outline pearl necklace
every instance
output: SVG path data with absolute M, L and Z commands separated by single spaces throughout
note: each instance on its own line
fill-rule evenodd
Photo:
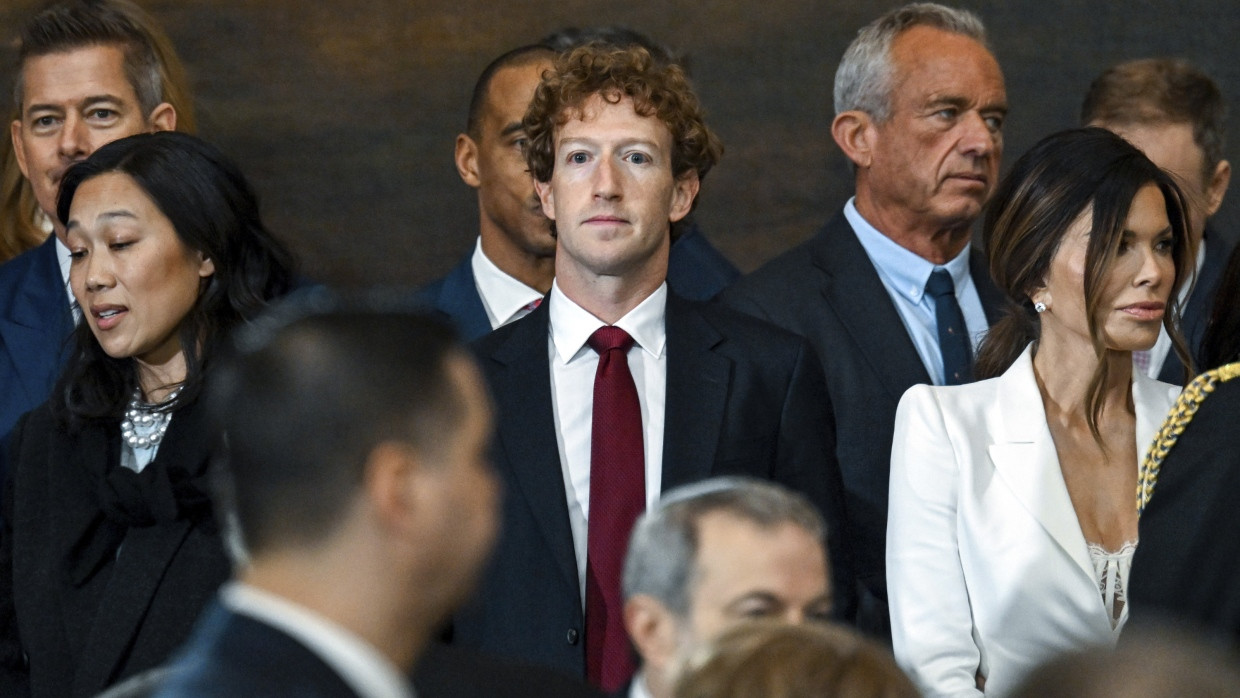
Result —
M 136 389 L 125 413 L 125 417 L 121 424 L 122 437 L 130 448 L 136 449 L 156 447 L 163 438 L 171 419 L 171 412 L 162 408 L 175 399 L 181 389 L 177 387 L 163 402 L 156 404 L 145 403 L 141 399 L 141 388 Z

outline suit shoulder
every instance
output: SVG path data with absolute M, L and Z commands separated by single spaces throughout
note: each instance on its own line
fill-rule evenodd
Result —
M 724 338 L 741 342 L 755 342 L 761 347 L 786 347 L 790 348 L 808 346 L 808 342 L 798 334 L 770 322 L 725 305 L 693 302 L 695 308 Z
M 815 234 L 805 241 L 782 253 L 764 264 L 754 271 L 741 277 L 730 287 L 724 291 L 723 297 L 760 295 L 774 291 L 781 291 L 792 285 L 796 285 L 814 273 L 814 251 L 824 244 L 825 231 Z

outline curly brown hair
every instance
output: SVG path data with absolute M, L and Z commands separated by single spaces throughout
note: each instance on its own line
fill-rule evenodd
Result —
M 614 104 L 631 97 L 638 115 L 657 117 L 670 129 L 673 141 L 672 172 L 677 179 L 694 169 L 701 180 L 718 161 L 723 149 L 719 139 L 705 123 L 701 106 L 682 68 L 675 64 L 655 60 L 647 50 L 637 46 L 622 48 L 602 43 L 591 43 L 561 55 L 539 85 L 522 122 L 528 138 L 526 156 L 532 175 L 540 182 L 550 182 L 555 162 L 555 130 L 572 118 L 580 117 L 583 104 L 595 94 Z

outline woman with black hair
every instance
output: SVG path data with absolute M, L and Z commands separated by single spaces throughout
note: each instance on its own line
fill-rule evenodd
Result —
M 199 404 L 210 360 L 227 333 L 288 290 L 292 279 L 290 252 L 262 226 L 254 193 L 241 173 L 212 146 L 180 132 L 133 136 L 109 144 L 65 172 L 56 211 L 65 224 L 71 253 L 70 286 L 80 313 L 70 360 L 49 402 L 22 418 L 10 442 L 11 477 L 4 492 L 3 519 L 7 525 L 0 543 L 0 689 L 1 695 L 90 696 L 117 680 L 162 663 L 188 634 L 196 617 L 231 571 L 208 495 L 208 467 L 214 440 Z
M 1021 158 L 999 186 L 985 220 L 984 240 L 993 279 L 1010 301 L 1010 313 L 988 331 L 977 360 L 978 383 L 959 386 L 915 386 L 903 395 L 897 414 L 892 454 L 887 542 L 887 574 L 895 656 L 927 696 L 1007 695 L 1028 670 L 1059 652 L 1114 643 L 1128 616 L 1126 586 L 1137 539 L 1137 517 L 1133 501 L 1140 459 L 1179 390 L 1134 371 L 1131 351 L 1151 348 L 1165 325 L 1181 358 L 1186 352 L 1176 327 L 1175 291 L 1192 263 L 1183 197 L 1173 180 L 1132 145 L 1102 128 L 1063 131 L 1043 139 Z

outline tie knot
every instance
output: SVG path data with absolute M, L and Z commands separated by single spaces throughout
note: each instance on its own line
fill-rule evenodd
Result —
M 936 299 L 945 296 L 954 295 L 955 291 L 953 280 L 949 272 L 944 269 L 939 269 L 932 272 L 925 287 L 925 291 Z
M 603 326 L 594 332 L 586 343 L 600 355 L 612 349 L 619 349 L 623 352 L 627 352 L 634 344 L 634 340 L 627 332 L 620 328 L 612 326 Z

